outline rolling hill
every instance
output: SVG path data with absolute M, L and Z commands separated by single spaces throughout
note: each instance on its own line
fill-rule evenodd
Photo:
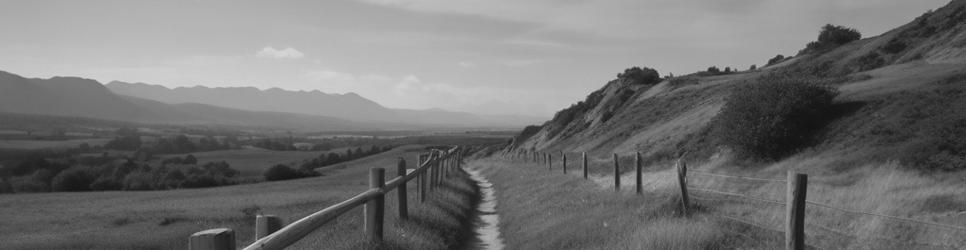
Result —
M 388 108 L 354 93 L 338 94 L 330 94 L 319 91 L 289 91 L 276 88 L 261 90 L 251 87 L 225 87 L 211 88 L 202 86 L 170 88 L 158 85 L 112 81 L 105 87 L 118 94 L 159 101 L 170 104 L 191 103 L 199 103 L 247 110 L 281 112 L 336 117 L 354 121 L 384 123 L 398 123 L 432 127 L 516 127 L 538 123 L 542 118 L 537 117 L 510 115 L 481 115 L 443 110 L 438 108 L 421 110 Z
M 11 113 L 93 118 L 131 122 L 175 124 L 213 124 L 305 130 L 311 131 L 380 129 L 389 127 L 323 116 L 273 112 L 259 112 L 219 107 L 210 105 L 191 103 L 172 105 L 150 100 L 114 94 L 101 84 L 93 80 L 74 77 L 56 77 L 48 79 L 29 79 L 13 74 L 0 71 L 0 113 Z

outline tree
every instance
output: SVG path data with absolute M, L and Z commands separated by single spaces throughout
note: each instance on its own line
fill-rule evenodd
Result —
M 278 164 L 273 166 L 268 169 L 263 173 L 263 177 L 268 181 L 273 181 L 293 179 L 300 177 L 299 173 L 295 170 L 288 166 L 283 164 Z
M 784 60 L 785 58 L 785 56 L 779 54 L 774 57 L 768 60 L 766 66 L 769 66 L 780 62 Z
M 715 66 L 710 66 L 712 67 L 709 67 L 706 71 L 710 73 L 717 74 L 721 72 L 720 69 Z
M 181 162 L 181 164 L 185 164 L 192 165 L 197 164 L 198 161 L 196 157 L 191 154 L 188 154 Z
M 631 68 L 625 69 L 623 73 L 618 73 L 617 75 L 618 79 L 625 81 L 632 85 L 643 84 L 649 85 L 659 83 L 661 80 L 660 76 L 657 70 L 651 68 L 645 67 L 638 67 L 636 66 Z
M 757 69 L 757 65 L 753 64 L 749 67 L 749 71 L 753 71 Z
M 810 42 L 805 49 L 798 53 L 801 54 L 825 51 L 853 41 L 861 39 L 861 33 L 854 29 L 842 26 L 838 26 L 830 24 L 826 24 L 822 29 L 816 41 Z
M 93 181 L 92 177 L 87 173 L 83 167 L 75 166 L 62 171 L 54 177 L 51 183 L 51 188 L 55 191 L 86 191 L 90 189 L 90 186 Z

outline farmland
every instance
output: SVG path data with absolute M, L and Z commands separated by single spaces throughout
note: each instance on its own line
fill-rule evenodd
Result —
M 5 242 L 4 248 L 15 249 L 183 249 L 191 233 L 211 228 L 226 227 L 235 229 L 240 245 L 252 241 L 254 217 L 256 213 L 275 214 L 290 222 L 366 190 L 366 175 L 370 167 L 393 168 L 400 156 L 413 163 L 422 146 L 402 146 L 387 152 L 345 163 L 344 168 L 331 171 L 325 176 L 292 180 L 189 190 L 16 194 L 0 196 L 0 214 L 15 215 L 4 219 L 4 226 L 0 228 L 0 241 Z M 470 210 L 474 190 L 472 184 L 463 177 L 447 182 L 448 191 L 436 193 L 432 202 L 417 204 L 412 209 L 412 217 L 430 220 L 395 224 L 393 216 L 387 216 L 387 243 L 419 248 L 444 248 L 446 244 L 455 244 L 454 234 L 465 220 L 458 215 Z M 359 227 L 362 218 L 354 211 L 310 235 L 294 247 L 329 246 L 336 248 L 358 248 L 363 243 Z M 444 214 L 435 199 L 446 204 Z M 387 198 L 387 205 L 392 207 L 395 201 Z M 204 157 L 226 157 L 224 153 Z M 405 241 L 398 238 L 404 233 L 408 235 Z

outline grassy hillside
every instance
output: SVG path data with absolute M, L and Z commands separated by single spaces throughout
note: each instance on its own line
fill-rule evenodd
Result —
M 367 189 L 367 176 L 369 167 L 386 167 L 392 174 L 398 157 L 403 157 L 413 164 L 422 146 L 404 146 L 384 153 L 347 163 L 345 168 L 322 177 L 202 189 L 154 191 L 18 194 L 0 196 L 0 213 L 14 215 L 7 218 L 0 230 L 0 237 L 5 249 L 184 249 L 190 234 L 201 230 L 220 227 L 235 228 L 239 246 L 252 241 L 254 216 L 258 213 L 275 214 L 290 222 L 350 197 Z M 412 220 L 398 223 L 394 215 L 387 212 L 386 227 L 386 247 L 437 249 L 452 247 L 466 237 L 465 224 L 476 199 L 477 189 L 465 175 L 447 182 L 443 191 L 438 192 L 426 203 L 410 202 Z M 370 248 L 361 238 L 361 209 L 352 212 L 317 231 L 298 244 L 293 249 L 316 249 L 322 246 L 337 249 Z M 388 194 L 386 211 L 395 211 L 395 195 Z M 410 197 L 416 197 L 415 188 L 410 188 Z
M 645 183 L 648 191 L 660 193 L 675 185 L 673 162 L 683 154 L 693 170 L 719 174 L 746 176 L 768 180 L 784 180 L 788 171 L 809 174 L 809 201 L 851 210 L 966 228 L 966 167 L 966 129 L 966 92 L 962 91 L 966 83 L 966 1 L 953 1 L 947 6 L 925 14 L 912 22 L 881 35 L 815 50 L 807 50 L 788 60 L 757 70 L 720 75 L 704 72 L 667 79 L 655 85 L 631 85 L 620 79 L 609 82 L 582 102 L 562 111 L 536 131 L 529 129 L 504 151 L 510 155 L 532 150 L 570 154 L 571 159 L 585 151 L 591 156 L 593 178 L 600 187 L 613 187 L 611 153 L 621 153 L 625 185 L 633 185 L 629 155 L 639 151 L 644 155 L 646 168 Z M 776 159 L 763 159 L 739 155 L 715 135 L 716 121 L 734 93 L 754 84 L 768 84 L 777 74 L 835 89 L 838 93 L 828 110 L 824 108 L 822 125 L 807 142 L 788 154 Z M 950 229 L 914 222 L 900 222 L 886 217 L 837 211 L 813 204 L 808 207 L 807 243 L 816 247 L 828 248 L 872 246 L 876 249 L 923 249 L 966 246 L 966 230 Z M 764 228 L 781 228 L 785 209 L 743 199 L 709 193 L 698 193 L 708 200 L 695 202 L 715 221 L 743 220 Z M 688 180 L 697 187 L 780 201 L 784 200 L 784 183 L 709 176 L 693 175 Z M 626 243 L 637 239 L 624 238 Z

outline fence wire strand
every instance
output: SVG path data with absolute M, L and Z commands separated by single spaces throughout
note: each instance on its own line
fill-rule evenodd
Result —
M 763 178 L 755 177 L 743 176 L 739 176 L 719 174 L 701 171 L 696 171 L 690 170 L 692 171 L 688 171 L 688 174 L 696 174 L 701 175 L 721 177 L 728 178 L 733 178 L 751 180 L 759 181 L 776 182 L 787 182 L 786 180 L 776 179 Z
M 697 190 L 699 191 L 717 194 L 724 195 L 739 197 L 769 203 L 777 205 L 785 205 L 785 203 L 779 201 L 768 199 L 754 197 L 740 194 L 725 192 L 695 187 L 686 187 L 689 189 Z
M 961 231 L 966 232 L 966 228 L 952 225 L 943 224 L 912 219 L 888 215 L 876 213 L 862 211 L 843 208 L 836 207 L 829 205 L 821 203 L 806 200 L 806 203 L 814 206 L 829 209 L 835 210 L 848 213 L 865 215 L 874 216 L 896 220 L 912 223 L 915 223 L 928 225 Z

